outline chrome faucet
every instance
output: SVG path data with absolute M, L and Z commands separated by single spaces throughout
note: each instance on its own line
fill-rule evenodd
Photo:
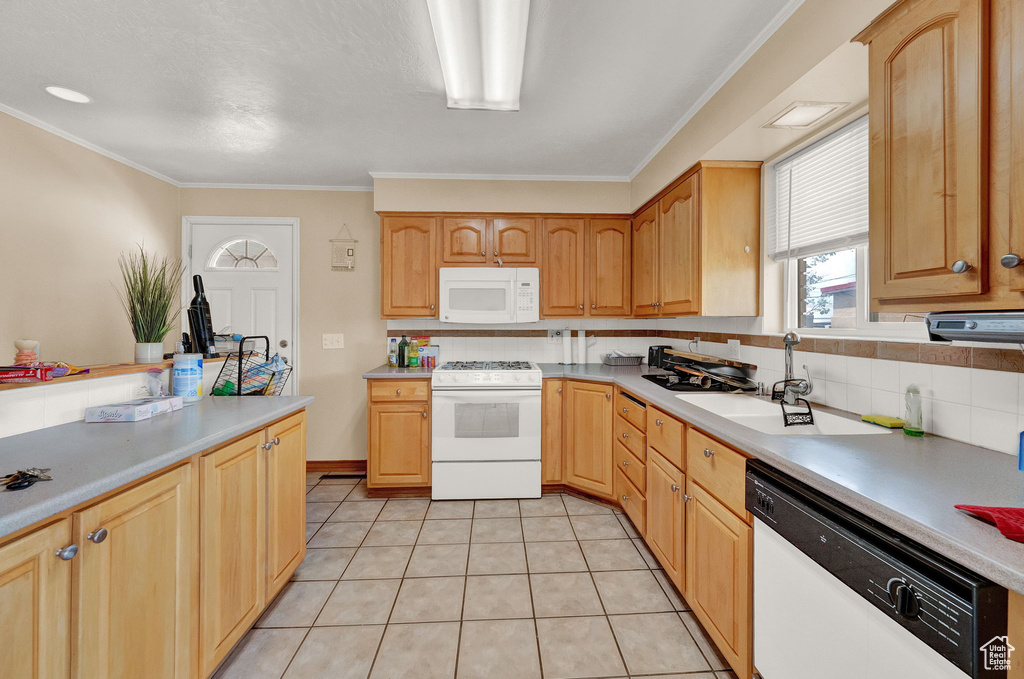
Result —
M 795 378 L 793 368 L 793 347 L 801 342 L 800 336 L 794 332 L 789 332 L 784 336 L 783 341 L 785 348 L 785 368 L 783 401 L 790 405 L 795 404 L 797 398 L 811 394 L 813 390 L 813 386 L 806 363 L 803 367 L 807 378 Z

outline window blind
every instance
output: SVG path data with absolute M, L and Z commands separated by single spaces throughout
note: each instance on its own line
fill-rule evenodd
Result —
M 866 115 L 809 146 L 773 164 L 771 170 L 771 189 L 768 197 L 767 240 L 769 256 L 777 261 L 795 257 L 806 257 L 859 246 L 868 241 L 868 119 Z

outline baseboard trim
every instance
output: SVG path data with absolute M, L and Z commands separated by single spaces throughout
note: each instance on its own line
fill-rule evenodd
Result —
M 567 494 L 614 509 L 618 511 L 620 506 L 607 498 L 600 497 L 574 487 L 563 484 L 542 484 L 542 494 Z M 420 487 L 380 487 L 367 489 L 367 496 L 373 498 L 431 497 L 431 487 Z
M 308 472 L 327 472 L 348 473 L 355 474 L 357 473 L 366 474 L 367 464 L 366 460 L 315 460 L 311 461 L 307 460 L 306 467 Z
M 383 488 L 367 488 L 367 496 L 371 498 L 414 498 L 431 497 L 431 487 L 387 487 Z

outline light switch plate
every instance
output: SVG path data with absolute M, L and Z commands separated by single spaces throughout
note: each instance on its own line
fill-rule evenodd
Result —
M 340 333 L 334 334 L 326 334 L 322 334 L 322 349 L 340 349 L 344 348 L 344 335 Z

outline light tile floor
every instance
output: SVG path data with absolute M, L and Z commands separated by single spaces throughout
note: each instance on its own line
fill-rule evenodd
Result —
M 305 679 L 309 678 L 376 679 L 547 679 L 647 677 L 699 679 L 736 679 L 623 513 L 569 495 L 549 495 L 533 500 L 455 501 L 367 498 L 364 478 L 322 479 L 320 473 L 307 474 L 307 556 L 292 580 L 218 670 L 217 679 Z

